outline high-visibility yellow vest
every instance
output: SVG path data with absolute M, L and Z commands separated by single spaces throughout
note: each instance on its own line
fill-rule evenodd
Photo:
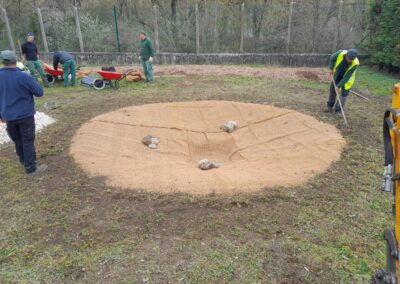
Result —
M 334 69 L 334 74 L 336 74 L 336 70 L 337 68 L 344 59 L 345 55 L 347 54 L 347 50 L 344 50 L 338 55 Z M 345 83 L 344 88 L 346 90 L 350 90 L 354 83 L 355 79 L 356 71 L 354 71 L 349 80 Z M 352 62 L 348 69 L 346 71 L 344 75 L 344 76 L 354 67 L 359 65 L 360 64 L 358 58 L 355 58 Z

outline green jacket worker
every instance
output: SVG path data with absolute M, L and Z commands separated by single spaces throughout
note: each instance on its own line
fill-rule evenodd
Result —
M 57 70 L 59 62 L 61 64 L 63 72 L 63 77 L 64 87 L 68 87 L 69 77 L 69 72 L 71 75 L 71 84 L 72 86 L 76 86 L 76 64 L 74 56 L 67 52 L 63 51 L 58 51 L 54 53 L 53 58 L 53 64 L 54 70 Z
M 34 117 L 35 111 L 34 96 L 39 97 L 43 96 L 43 89 L 30 75 L 22 71 L 16 67 L 17 58 L 14 52 L 8 50 L 1 52 L 0 57 L 2 62 L 5 67 L 0 69 L 0 123 L 6 123 L 7 134 L 14 143 L 16 152 L 19 158 L 20 163 L 24 166 L 27 175 L 32 176 L 42 173 L 48 169 L 46 165 L 37 166 L 35 147 L 34 143 L 35 139 L 35 122 Z
M 334 112 L 340 116 L 341 112 L 340 106 L 337 102 L 336 107 L 335 104 L 336 100 L 336 92 L 341 91 L 340 101 L 344 109 L 346 100 L 349 93 L 355 81 L 357 67 L 360 65 L 357 55 L 357 52 L 354 48 L 349 50 L 340 50 L 331 55 L 330 60 L 330 68 L 332 76 L 332 81 L 330 87 L 330 94 L 327 103 L 327 107 L 324 112 L 328 112 L 332 111 L 334 106 L 335 106 Z M 336 86 L 336 91 L 334 86 L 333 81 L 335 82 Z
M 154 48 L 152 42 L 148 37 L 147 39 L 146 33 L 142 32 L 139 33 L 140 45 L 140 54 L 139 59 L 141 60 L 145 77 L 146 77 L 146 82 L 152 82 L 154 81 L 153 70 L 152 64 L 154 55 Z

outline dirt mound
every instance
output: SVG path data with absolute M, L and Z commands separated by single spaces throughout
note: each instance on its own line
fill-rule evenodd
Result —
M 329 81 L 329 74 L 326 68 L 291 68 L 267 67 L 255 67 L 220 65 L 168 65 L 170 66 L 162 65 L 157 65 L 155 71 L 157 75 L 185 75 L 224 76 L 228 77 L 247 76 L 261 78 L 299 80 L 303 79 L 321 81 Z
M 126 78 L 125 78 L 127 82 L 138 82 L 146 79 L 142 71 L 138 70 L 134 70 L 127 74 Z
M 82 126 L 73 138 L 70 152 L 80 166 L 90 174 L 96 176 L 105 176 L 108 185 L 126 188 L 169 193 L 174 192 L 185 192 L 193 194 L 232 194 L 242 192 L 255 192 L 265 187 L 280 186 L 292 186 L 304 183 L 315 175 L 328 169 L 331 163 L 339 159 L 345 141 L 335 127 L 318 121 L 312 117 L 290 110 L 264 105 L 222 101 L 204 101 L 146 105 L 129 107 L 95 117 Z M 198 167 L 198 162 L 203 159 L 215 160 L 221 164 L 219 168 L 202 172 Z M 157 149 L 150 149 L 142 144 L 142 138 L 149 134 L 159 138 L 160 142 Z M 220 129 L 221 124 L 233 119 L 239 124 L 235 132 L 229 134 Z
M 154 67 L 156 76 L 164 75 L 201 76 L 220 76 L 229 77 L 248 76 L 250 77 L 287 80 L 302 80 L 302 79 L 319 81 L 324 82 L 329 82 L 330 78 L 330 74 L 326 68 L 305 68 L 277 67 L 272 67 L 268 66 L 262 67 L 253 67 L 229 65 L 155 65 Z M 117 72 L 123 72 L 133 67 L 130 66 L 122 66 L 117 68 Z M 94 71 L 100 69 L 95 67 L 85 67 L 84 71 Z
M 301 70 L 297 71 L 297 73 L 298 76 L 308 80 L 321 81 L 322 81 L 322 79 L 317 72 L 308 70 Z

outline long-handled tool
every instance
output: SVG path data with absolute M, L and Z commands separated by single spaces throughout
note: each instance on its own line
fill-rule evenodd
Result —
M 354 91 L 350 90 L 350 92 L 359 97 L 365 100 L 369 101 L 369 98 L 366 97 Z
M 20 58 L 21 62 L 23 62 L 24 64 L 25 60 L 22 50 L 21 44 L 19 38 L 17 41 L 18 43 L 20 55 Z
M 343 116 L 346 127 L 348 126 L 347 120 L 345 114 L 340 98 L 340 97 L 337 91 L 337 87 L 335 82 L 333 78 L 332 81 L 335 91 L 336 95 L 336 99 L 335 106 L 337 102 L 338 104 L 339 102 L 339 107 L 340 105 L 341 112 Z

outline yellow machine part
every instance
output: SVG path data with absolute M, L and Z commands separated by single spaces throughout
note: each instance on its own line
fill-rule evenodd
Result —
M 400 266 L 399 261 L 400 253 L 400 82 L 393 87 L 392 94 L 392 101 L 391 108 L 385 111 L 383 125 L 383 132 L 385 155 L 385 166 L 383 178 L 382 190 L 386 192 L 394 192 L 394 205 L 395 229 L 384 229 L 384 238 L 386 241 L 386 268 L 378 270 L 373 277 L 373 284 L 400 284 Z
M 392 92 L 392 108 L 400 109 L 400 83 L 394 85 Z
M 395 176 L 400 175 L 400 147 L 397 145 L 400 145 L 400 137 L 399 133 L 400 127 L 400 119 L 395 120 L 396 132 L 399 134 L 395 134 L 392 130 L 390 132 L 393 148 L 394 156 L 395 172 Z M 400 180 L 395 180 L 395 235 L 398 245 L 400 240 Z M 392 108 L 400 111 L 400 82 L 393 87 L 392 96 Z M 397 259 L 396 264 L 396 275 L 398 279 L 400 279 L 399 262 Z

